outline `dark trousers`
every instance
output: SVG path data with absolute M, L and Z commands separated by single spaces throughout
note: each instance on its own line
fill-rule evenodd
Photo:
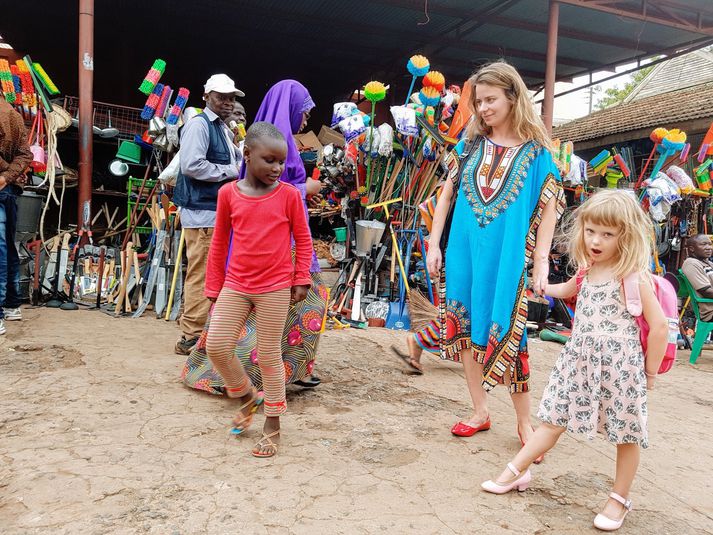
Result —
M 17 249 L 15 245 L 15 237 L 17 221 L 17 213 L 16 192 L 14 186 L 7 186 L 0 191 L 0 307 L 10 308 L 18 308 L 21 303 L 19 279 L 19 258 Z M 4 318 L 4 311 L 0 308 L 0 319 Z

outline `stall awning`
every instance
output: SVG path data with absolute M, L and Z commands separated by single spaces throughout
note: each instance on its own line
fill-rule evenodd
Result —
M 411 54 L 421 53 L 429 57 L 434 68 L 443 71 L 449 82 L 460 83 L 483 62 L 503 57 L 518 68 L 531 88 L 540 88 L 544 81 L 548 0 L 365 0 L 361 1 L 285 0 L 151 0 L 115 0 L 95 3 L 95 91 L 96 99 L 141 107 L 143 97 L 135 90 L 154 58 L 161 57 L 168 62 L 167 77 L 198 94 L 207 75 L 222 71 L 231 74 L 246 93 L 248 108 L 256 106 L 269 85 L 284 77 L 298 78 L 308 86 L 325 113 L 326 105 L 372 78 L 382 79 L 392 85 L 398 101 L 410 81 L 404 65 Z M 559 81 L 657 55 L 700 47 L 713 41 L 713 7 L 709 0 L 670 1 L 666 0 L 561 0 L 559 20 L 559 40 L 556 76 Z M 77 71 L 76 23 L 78 16 L 76 2 L 15 2 L 3 7 L 0 31 L 20 51 L 29 52 L 41 62 L 65 92 L 75 94 Z

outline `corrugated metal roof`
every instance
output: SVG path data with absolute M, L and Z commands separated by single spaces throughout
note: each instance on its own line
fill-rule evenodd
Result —
M 234 72 L 248 94 L 261 93 L 265 84 L 289 76 L 298 76 L 314 92 L 318 85 L 331 95 L 349 91 L 373 77 L 409 83 L 404 67 L 410 55 L 423 52 L 450 82 L 462 82 L 478 65 L 503 57 L 517 67 L 530 87 L 540 87 L 544 81 L 549 0 L 374 0 L 201 0 L 116 0 L 95 3 L 96 90 L 99 98 L 137 105 L 143 104 L 131 89 L 116 93 L 124 78 L 140 80 L 154 56 L 165 59 L 178 82 L 196 91 L 211 72 Z M 563 0 L 560 9 L 557 78 L 561 80 L 694 44 L 713 39 L 713 11 L 710 0 L 689 0 L 677 11 L 677 20 L 692 20 L 691 8 L 701 9 L 697 22 L 701 27 L 675 28 L 651 21 L 638 20 L 574 5 L 578 0 Z M 76 38 L 77 2 L 11 2 L 3 8 L 3 21 L 13 21 L 1 30 L 17 49 L 30 52 L 51 72 L 55 81 L 71 92 L 76 85 Z M 639 9 L 641 0 L 614 0 L 596 3 L 602 8 Z M 647 0 L 647 10 L 657 16 L 656 6 L 672 0 Z
M 637 100 L 661 93 L 682 89 L 708 82 L 713 80 L 713 54 L 704 50 L 695 52 L 677 57 L 655 66 L 647 76 L 631 94 L 627 97 L 626 101 Z

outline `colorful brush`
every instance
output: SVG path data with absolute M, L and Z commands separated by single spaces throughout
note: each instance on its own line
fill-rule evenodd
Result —
M 704 160 L 705 162 L 706 157 L 709 147 L 709 145 L 703 142 L 697 156 L 697 161 L 702 164 Z
M 407 69 L 412 76 L 412 80 L 406 98 L 404 105 L 408 103 L 417 78 L 424 76 L 429 72 L 430 64 L 427 58 L 421 55 L 413 55 L 407 63 Z
M 624 176 L 628 179 L 631 173 L 628 166 L 621 155 L 616 152 L 613 157 L 616 164 L 619 168 Z
M 24 60 L 21 59 L 16 61 L 19 76 L 22 89 L 23 110 L 28 114 L 36 115 L 37 110 L 37 98 L 31 76 L 27 65 Z
M 155 115 L 158 117 L 163 117 L 165 113 L 172 91 L 170 86 L 166 85 L 163 88 L 158 107 L 156 108 Z
M 171 108 L 166 122 L 170 125 L 177 124 L 182 112 L 186 105 L 190 93 L 188 89 L 181 87 L 172 107 Z
M 686 143 L 684 147 L 679 156 L 679 161 L 683 163 L 685 163 L 688 159 L 690 151 L 691 146 L 690 143 Z
M 165 71 L 166 63 L 163 59 L 156 59 L 139 87 L 139 91 L 148 96 L 151 94 Z
M 433 87 L 425 87 L 420 90 L 419 97 L 422 104 L 427 107 L 435 107 L 439 104 L 441 97 L 440 92 Z
M 0 59 L 0 88 L 2 91 L 7 102 L 12 104 L 16 102 L 17 95 L 16 97 L 15 87 L 11 70 L 8 61 L 4 59 Z
M 445 78 L 443 74 L 438 71 L 430 71 L 424 76 L 423 83 L 423 87 L 432 87 L 441 93 L 445 85 Z
M 369 150 L 367 156 L 367 176 L 366 187 L 368 193 L 371 183 L 371 168 L 372 158 L 371 158 L 373 138 L 373 128 L 376 102 L 383 100 L 386 95 L 386 89 L 383 83 L 376 81 L 371 81 L 364 86 L 364 97 L 371 102 L 370 129 L 370 133 Z
M 36 76 L 50 95 L 56 95 L 60 94 L 60 91 L 40 64 L 36 62 L 33 62 L 32 67 Z
M 155 115 L 157 107 L 159 106 L 162 93 L 164 88 L 163 84 L 158 83 L 155 87 L 153 91 L 148 97 L 145 104 L 141 114 L 141 118 L 145 120 L 150 120 Z
M 669 157 L 673 156 L 677 152 L 683 150 L 687 138 L 686 133 L 678 129 L 670 129 L 662 140 L 659 146 L 659 151 L 660 155 L 651 173 L 651 177 L 655 177 Z
M 667 134 L 668 134 L 668 130 L 664 128 L 655 128 L 651 133 L 649 137 L 654 142 L 654 146 L 646 161 L 638 178 L 635 188 L 638 189 L 640 186 L 649 164 L 651 160 L 659 145 Z

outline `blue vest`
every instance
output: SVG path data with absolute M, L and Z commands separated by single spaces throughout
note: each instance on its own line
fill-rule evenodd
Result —
M 218 190 L 225 184 L 233 179 L 218 182 L 210 182 L 196 179 L 185 175 L 179 171 L 172 201 L 178 206 L 195 210 L 208 210 L 215 211 L 217 207 L 217 200 Z M 227 165 L 231 163 L 230 149 L 219 120 L 211 121 L 203 112 L 195 117 L 202 118 L 208 126 L 209 138 L 209 146 L 206 154 L 206 158 L 210 163 Z

